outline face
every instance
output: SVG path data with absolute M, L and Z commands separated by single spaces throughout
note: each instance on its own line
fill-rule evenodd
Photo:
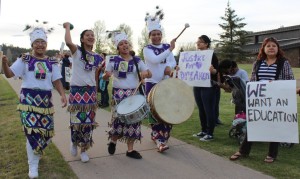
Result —
M 130 45 L 128 41 L 127 40 L 123 40 L 119 42 L 118 46 L 118 50 L 120 54 L 129 54 L 130 50 Z
M 32 44 L 32 47 L 34 51 L 35 54 L 38 55 L 44 55 L 46 52 L 47 46 L 47 42 L 41 39 L 39 39 L 35 40 Z
M 93 31 L 89 30 L 85 32 L 83 36 L 83 38 L 81 38 L 81 41 L 84 45 L 89 46 L 93 46 L 93 45 L 95 41 L 95 39 Z
M 278 45 L 277 47 L 276 43 L 270 41 L 270 42 L 267 43 L 264 48 L 264 51 L 267 56 L 276 56 L 278 52 Z
M 162 32 L 158 30 L 154 30 L 150 32 L 150 39 L 152 44 L 157 45 L 161 44 L 162 36 Z
M 198 38 L 198 41 L 196 42 L 197 46 L 197 49 L 201 50 L 205 50 L 208 49 L 208 44 L 204 42 L 201 38 Z

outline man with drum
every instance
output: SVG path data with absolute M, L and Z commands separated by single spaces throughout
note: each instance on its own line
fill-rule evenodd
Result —
M 150 78 L 151 74 L 144 63 L 140 58 L 131 56 L 130 51 L 130 45 L 127 39 L 127 35 L 125 33 L 116 31 L 111 31 L 115 47 L 117 48 L 119 55 L 112 57 L 106 67 L 103 79 L 106 80 L 113 75 L 113 99 L 115 103 L 112 107 L 112 121 L 110 125 L 111 128 L 109 132 L 108 131 L 110 141 L 108 145 L 108 150 L 109 154 L 113 155 L 115 153 L 117 140 L 127 143 L 128 149 L 126 156 L 136 159 L 141 159 L 142 157 L 139 152 L 133 150 L 133 146 L 134 142 L 141 139 L 141 120 L 145 118 L 140 118 L 140 121 L 133 123 L 128 122 L 127 120 L 121 120 L 127 117 L 125 116 L 119 116 L 118 111 L 118 107 L 126 101 L 125 99 L 131 97 L 137 90 L 136 90 L 139 85 L 139 81 L 138 72 L 142 72 L 140 74 L 141 79 Z M 128 116 L 128 121 L 132 115 L 132 120 L 136 120 L 137 116 L 133 114 Z M 121 63 L 124 68 L 121 70 Z M 146 104 L 145 97 L 144 99 Z
M 172 51 L 175 47 L 175 39 L 172 40 L 170 44 L 165 44 L 161 43 L 162 39 L 162 28 L 160 24 L 160 20 L 164 17 L 163 16 L 162 10 L 158 10 L 153 17 L 148 14 L 145 19 L 150 39 L 152 43 L 144 47 L 143 52 L 145 62 L 152 74 L 153 74 L 151 78 L 146 78 L 145 80 L 146 94 L 148 95 L 151 89 L 158 83 L 164 79 L 165 75 L 170 75 L 171 70 L 169 68 L 174 69 L 176 65 L 176 62 Z M 170 136 L 170 132 L 173 126 L 162 121 L 158 122 L 151 114 L 149 119 L 152 129 L 151 136 L 152 140 L 157 144 L 158 151 L 162 152 L 168 149 L 167 142 Z

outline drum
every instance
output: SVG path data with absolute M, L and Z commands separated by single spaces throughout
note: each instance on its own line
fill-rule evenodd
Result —
M 145 118 L 148 114 L 149 110 L 149 106 L 146 101 L 146 98 L 142 95 L 139 94 L 137 95 L 130 96 L 121 101 L 116 107 L 117 117 L 123 122 L 127 124 L 131 124 L 139 122 Z
M 183 122 L 190 118 L 194 110 L 194 96 L 192 91 L 192 87 L 188 86 L 185 82 L 177 78 L 170 78 L 163 80 L 154 86 L 151 90 L 148 95 L 147 100 L 150 106 L 150 110 L 154 118 L 159 122 L 164 122 L 170 124 L 178 124 Z

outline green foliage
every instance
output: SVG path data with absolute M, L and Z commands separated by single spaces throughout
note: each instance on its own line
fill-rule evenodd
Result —
M 229 2 L 228 1 L 227 7 L 225 10 L 225 16 L 220 18 L 226 22 L 223 23 L 218 25 L 225 31 L 219 35 L 221 40 L 220 40 L 218 45 L 220 48 L 219 47 L 219 52 L 221 59 L 229 59 L 233 60 L 240 61 L 245 59 L 247 54 L 242 50 L 241 46 L 245 44 L 247 41 L 247 37 L 246 39 L 247 32 L 241 29 L 247 24 L 242 22 L 245 18 L 240 18 L 235 15 L 235 10 L 231 9 Z
M 107 39 L 102 35 L 105 34 L 106 30 L 105 23 L 102 21 L 97 21 L 94 23 L 94 27 L 91 29 L 93 30 L 95 39 L 95 43 L 94 47 L 95 47 L 94 51 L 98 53 L 107 52 L 106 45 L 106 44 Z

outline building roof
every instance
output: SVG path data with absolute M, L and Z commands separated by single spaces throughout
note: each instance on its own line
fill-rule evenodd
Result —
M 280 38 L 280 34 L 286 34 L 293 31 L 293 32 L 298 31 L 300 32 L 300 25 L 296 25 L 296 26 L 283 27 L 276 29 L 264 31 L 257 32 L 251 33 L 247 35 L 249 38 L 254 37 L 252 38 L 256 37 L 256 39 L 260 39 L 257 37 L 263 38 L 261 37 L 272 36 L 275 34 L 279 35 Z M 285 50 L 293 48 L 300 48 L 300 33 L 290 33 L 289 37 L 283 36 L 281 37 L 285 39 L 283 39 L 277 38 L 279 44 L 282 49 Z M 254 53 L 258 53 L 261 46 L 262 42 L 256 41 L 258 42 L 248 44 L 243 46 L 242 49 L 246 51 L 247 52 Z

